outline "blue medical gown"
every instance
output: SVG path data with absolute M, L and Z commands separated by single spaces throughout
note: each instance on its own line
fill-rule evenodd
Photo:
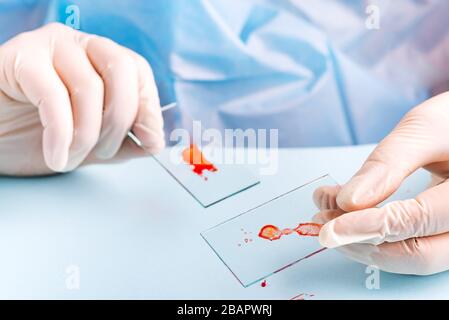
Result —
M 279 129 L 279 143 L 282 147 L 344 145 L 377 142 L 390 131 L 402 116 L 411 108 L 434 93 L 447 89 L 449 74 L 449 21 L 445 14 L 449 9 L 449 1 L 436 1 L 402 0 L 377 2 L 380 13 L 379 29 L 366 28 L 367 15 L 367 1 L 322 0 L 307 1 L 293 0 L 134 0 L 128 1 L 98 0 L 60 1 L 30 0 L 0 0 L 0 43 L 20 32 L 32 29 L 51 21 L 66 22 L 70 14 L 66 8 L 74 3 L 80 10 L 80 30 L 108 37 L 142 54 L 152 64 L 163 104 L 177 100 L 182 114 L 179 122 L 201 120 L 204 127 L 229 128 Z

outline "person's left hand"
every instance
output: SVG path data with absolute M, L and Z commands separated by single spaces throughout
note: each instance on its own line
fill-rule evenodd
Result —
M 391 202 L 381 207 L 364 209 L 347 212 L 341 209 L 337 204 L 336 199 L 342 188 L 341 186 L 329 186 L 320 188 L 315 191 L 314 198 L 316 204 L 321 211 L 313 217 L 313 221 L 324 225 L 320 232 L 320 243 L 325 247 L 335 249 L 349 258 L 360 263 L 376 267 L 384 271 L 395 273 L 421 275 L 427 275 L 449 270 L 449 233 L 438 231 L 449 225 L 449 215 L 445 210 L 449 207 L 443 206 L 428 205 L 429 201 L 436 200 L 441 204 L 441 196 L 449 192 L 449 186 L 447 182 L 441 185 L 442 179 L 434 175 L 428 190 L 422 193 L 415 199 Z
M 362 167 L 350 181 L 342 186 L 330 186 L 317 189 L 314 195 L 315 202 L 321 211 L 314 218 L 315 222 L 324 224 L 319 235 L 320 242 L 323 246 L 336 249 L 352 259 L 365 264 L 377 266 L 381 270 L 396 273 L 426 275 L 449 270 L 449 129 L 449 93 L 444 93 L 426 101 L 409 112 L 392 132 L 376 147 Z M 418 168 L 425 168 L 435 176 L 429 188 L 414 198 L 398 201 L 392 201 L 384 205 L 379 205 L 399 188 L 404 179 Z

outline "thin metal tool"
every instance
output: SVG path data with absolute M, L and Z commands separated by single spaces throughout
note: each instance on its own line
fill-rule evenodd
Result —
M 127 135 L 137 146 L 141 147 L 143 146 L 141 142 L 132 131 L 129 131 Z M 162 113 L 171 109 L 177 106 L 177 104 L 178 103 L 174 102 L 172 103 L 171 103 L 161 107 L 161 111 Z

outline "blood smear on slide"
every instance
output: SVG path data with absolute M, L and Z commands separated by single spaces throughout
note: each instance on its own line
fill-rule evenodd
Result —
M 258 235 L 260 237 L 271 241 L 280 239 L 284 235 L 289 235 L 295 232 L 301 236 L 318 236 L 320 230 L 322 226 L 321 224 L 311 223 L 300 223 L 297 227 L 293 229 L 287 228 L 281 230 L 277 226 L 271 225 L 266 225 L 262 227 Z
M 195 144 L 191 144 L 189 147 L 182 151 L 182 155 L 184 162 L 192 166 L 192 171 L 199 176 L 207 180 L 207 177 L 203 176 L 204 171 L 216 172 L 218 170 L 213 164 L 206 160 L 202 153 L 199 149 Z
M 300 294 L 299 294 L 290 299 L 291 300 L 306 300 L 306 298 L 313 297 L 316 295 L 312 294 L 302 293 Z

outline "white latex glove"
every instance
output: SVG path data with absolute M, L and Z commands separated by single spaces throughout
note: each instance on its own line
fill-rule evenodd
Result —
M 72 170 L 82 164 L 108 161 L 108 159 L 121 160 L 156 152 L 164 147 L 163 124 L 158 95 L 151 68 L 142 56 L 105 38 L 80 32 L 60 24 L 50 24 L 39 29 L 21 34 L 0 46 L 0 175 L 39 175 Z M 141 150 L 125 137 L 130 128 L 144 145 L 145 150 Z
M 325 223 L 320 233 L 319 240 L 323 246 L 336 249 L 358 262 L 376 266 L 383 270 L 396 273 L 425 275 L 440 272 L 449 269 L 449 181 L 445 179 L 449 178 L 449 93 L 444 93 L 429 100 L 410 111 L 397 126 L 378 146 L 372 153 L 362 167 L 348 183 L 343 186 L 324 187 L 316 190 L 314 197 L 316 203 L 322 211 L 314 218 L 316 222 Z M 438 177 L 435 183 L 428 189 L 413 199 L 391 202 L 379 208 L 374 207 L 391 195 L 400 185 L 405 178 L 420 167 L 424 167 Z

